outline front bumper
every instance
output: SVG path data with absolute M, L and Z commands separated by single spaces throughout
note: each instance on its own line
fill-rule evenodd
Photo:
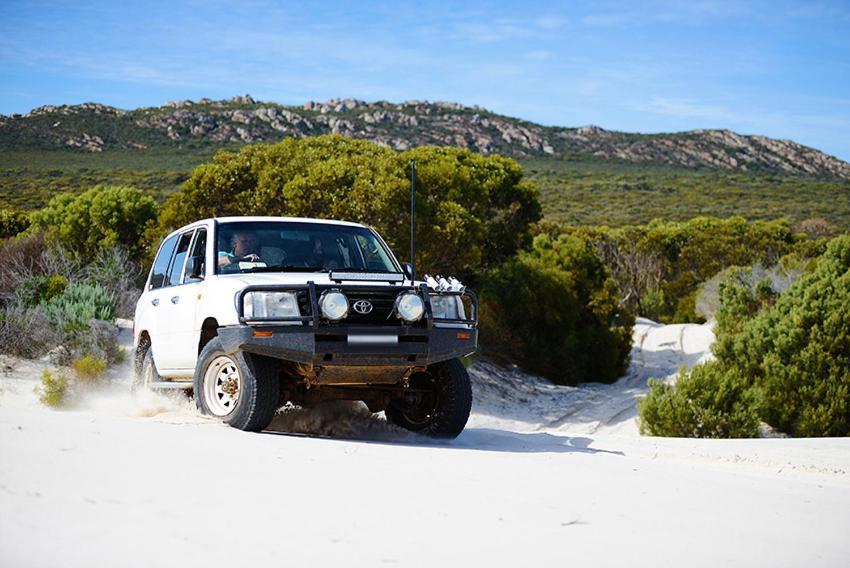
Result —
M 477 329 L 470 327 L 457 328 L 432 326 L 427 328 L 391 326 L 358 326 L 340 324 L 312 326 L 265 325 L 261 327 L 238 325 L 219 328 L 218 334 L 223 347 L 229 354 L 241 351 L 288 361 L 321 367 L 366 367 L 373 366 L 406 368 L 425 366 L 473 353 L 477 346 Z

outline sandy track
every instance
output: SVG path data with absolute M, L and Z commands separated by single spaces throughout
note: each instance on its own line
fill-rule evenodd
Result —
M 850 555 L 850 439 L 681 440 L 638 437 L 631 409 L 651 376 L 664 377 L 705 357 L 710 331 L 700 326 L 661 326 L 639 322 L 630 373 L 615 385 L 555 386 L 533 377 L 479 363 L 472 369 L 476 401 L 469 427 L 455 442 L 434 442 L 397 430 L 359 406 L 331 404 L 314 411 L 290 411 L 278 417 L 268 433 L 245 434 L 198 416 L 187 399 L 128 395 L 125 371 L 116 371 L 111 386 L 69 412 L 39 408 L 31 392 L 40 365 L 27 364 L 0 381 L 0 566 L 219 566 L 255 563 L 349 566 L 482 564 L 505 567 L 530 562 L 604 566 L 754 566 L 844 566 Z

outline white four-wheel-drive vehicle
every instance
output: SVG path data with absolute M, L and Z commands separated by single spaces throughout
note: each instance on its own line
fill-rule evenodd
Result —
M 306 407 L 330 399 L 361 400 L 374 412 L 383 410 L 391 423 L 432 436 L 455 437 L 463 430 L 469 416 L 472 398 L 468 374 L 458 358 L 473 352 L 477 344 L 477 299 L 454 279 L 413 280 L 412 266 L 399 263 L 381 237 L 370 227 L 348 222 L 276 217 L 230 217 L 197 221 L 172 233 L 161 244 L 135 313 L 136 388 L 193 388 L 197 407 L 239 429 L 257 431 L 267 428 L 277 410 L 287 402 Z

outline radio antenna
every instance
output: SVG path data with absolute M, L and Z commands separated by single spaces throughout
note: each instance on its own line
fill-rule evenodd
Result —
M 416 169 L 415 160 L 411 161 L 411 183 L 410 206 L 410 253 L 411 275 L 411 282 L 415 281 L 415 265 L 414 258 L 415 248 L 414 244 L 415 240 L 415 188 Z

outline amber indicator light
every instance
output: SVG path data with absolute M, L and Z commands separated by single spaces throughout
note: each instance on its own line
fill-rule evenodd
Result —
M 471 339 L 471 334 L 468 332 L 458 332 L 456 335 L 457 339 L 460 339 L 467 340 Z
M 272 331 L 257 330 L 253 330 L 253 337 L 264 337 L 266 338 L 274 336 Z

